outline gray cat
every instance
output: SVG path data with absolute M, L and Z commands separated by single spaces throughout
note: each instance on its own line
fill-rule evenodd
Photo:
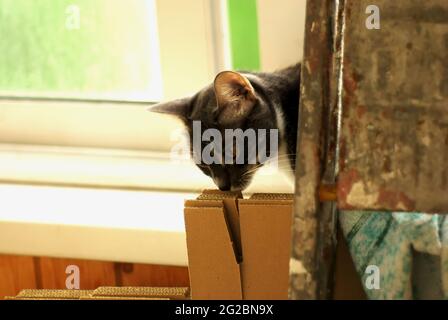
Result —
M 189 134 L 191 155 L 201 150 L 193 150 L 193 121 L 200 121 L 202 132 L 211 128 L 216 129 L 222 132 L 226 129 L 232 129 L 239 128 L 243 130 L 252 129 L 256 130 L 261 129 L 278 129 L 278 150 L 284 150 L 278 154 L 280 166 L 286 162 L 291 169 L 295 170 L 295 160 L 297 133 L 300 78 L 300 63 L 288 68 L 271 73 L 258 73 L 225 71 L 218 74 L 213 83 L 209 85 L 191 97 L 176 100 L 169 102 L 158 104 L 150 108 L 150 111 L 174 115 L 181 119 L 185 125 Z M 196 162 L 196 164 L 203 173 L 211 177 L 219 189 L 225 191 L 231 190 L 235 191 L 245 189 L 249 184 L 256 170 L 264 164 L 260 162 L 252 163 L 248 161 L 241 163 L 223 163 L 212 163 Z M 265 142 L 267 150 L 263 151 L 269 153 L 269 145 L 273 143 L 268 135 Z M 250 154 L 249 149 L 254 148 L 254 145 L 245 145 L 245 155 Z M 205 148 L 206 144 L 201 140 L 200 148 Z M 256 149 L 257 154 L 262 150 Z

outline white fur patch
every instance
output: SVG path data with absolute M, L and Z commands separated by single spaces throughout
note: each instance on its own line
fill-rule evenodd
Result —
M 285 120 L 283 112 L 282 112 L 280 107 L 277 103 L 274 108 L 276 120 L 279 132 L 279 146 L 278 155 L 279 159 L 286 159 L 290 158 L 286 155 L 288 154 L 287 143 L 285 135 Z M 291 187 L 294 187 L 295 181 L 294 173 L 292 172 L 292 168 L 288 171 L 289 164 L 288 162 L 288 166 L 280 165 L 284 174 L 287 176 Z M 243 74 L 247 79 L 256 81 L 263 84 L 264 80 L 253 74 Z M 284 164 L 284 161 L 281 162 Z

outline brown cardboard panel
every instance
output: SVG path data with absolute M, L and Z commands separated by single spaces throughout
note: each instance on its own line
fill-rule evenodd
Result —
M 242 297 L 240 272 L 233 245 L 225 215 L 224 205 L 222 201 L 202 200 L 204 201 L 186 201 L 184 211 L 188 252 L 191 295 L 193 299 L 241 299 Z
M 292 217 L 292 198 L 268 194 L 266 195 L 257 195 L 248 200 L 239 200 L 239 205 L 241 236 L 243 255 L 243 261 L 241 265 L 242 279 L 243 299 L 288 299 L 289 266 L 290 244 Z
M 239 216 L 237 204 L 237 199 L 228 197 L 226 196 L 231 193 L 226 191 L 223 195 L 215 194 L 202 194 L 195 200 L 185 200 L 185 207 L 198 208 L 212 207 L 213 208 L 223 208 L 225 221 L 237 262 L 241 262 L 241 249 L 239 231 Z M 237 238 L 236 233 L 239 233 Z

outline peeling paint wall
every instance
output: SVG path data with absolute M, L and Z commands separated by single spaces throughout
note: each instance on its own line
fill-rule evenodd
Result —
M 344 61 L 343 116 L 340 146 L 340 170 L 338 182 L 338 207 L 344 209 L 363 209 L 438 212 L 448 212 L 448 2 L 444 0 L 374 1 L 380 10 L 380 30 L 370 30 L 365 27 L 366 9 L 373 2 L 366 0 L 347 0 Z
M 376 0 L 374 4 L 380 9 L 380 30 L 366 28 L 366 8 L 373 3 L 369 0 L 308 0 L 305 34 L 305 45 L 302 74 L 299 131 L 296 170 L 296 188 L 292 235 L 292 249 L 290 263 L 290 299 L 324 299 L 330 297 L 331 277 L 335 251 L 335 202 L 328 201 L 337 198 L 337 207 L 343 209 L 448 212 L 448 2 L 444 0 L 416 0 L 398 1 Z M 321 190 L 335 190 L 335 198 L 320 199 Z

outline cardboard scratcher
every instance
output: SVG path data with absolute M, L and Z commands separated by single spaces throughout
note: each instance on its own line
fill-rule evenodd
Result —
M 6 299 L 13 300 L 161 300 L 168 300 L 172 299 L 177 300 L 189 299 L 189 288 L 181 287 L 100 287 L 94 290 L 68 290 L 46 289 L 30 289 L 22 290 L 16 297 L 6 297 Z
M 192 299 L 288 299 L 288 281 L 293 195 L 289 194 L 255 194 L 248 199 L 242 199 L 241 193 L 223 192 L 212 190 L 206 190 L 195 200 L 186 200 L 184 209 L 188 252 L 191 295 Z

